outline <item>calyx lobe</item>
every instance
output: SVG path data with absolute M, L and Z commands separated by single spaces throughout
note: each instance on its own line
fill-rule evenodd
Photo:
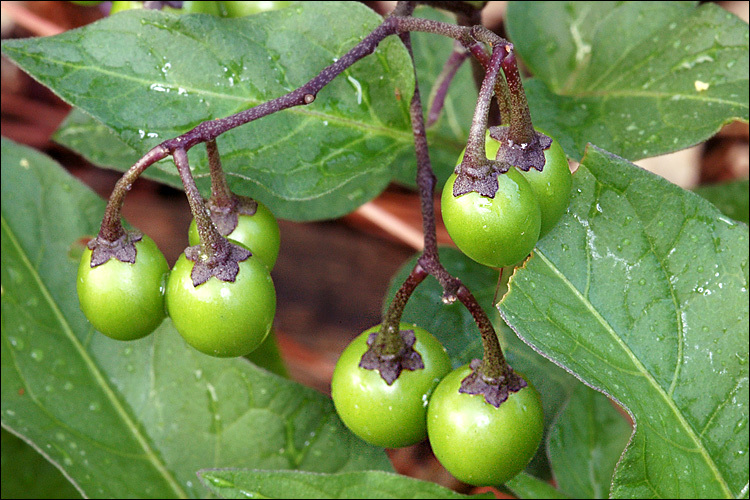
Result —
M 375 370 L 379 371 L 381 377 L 388 385 L 392 385 L 404 369 L 413 371 L 424 368 L 424 364 L 421 356 L 413 347 L 416 340 L 415 334 L 413 330 L 400 330 L 399 333 L 403 341 L 404 345 L 396 355 L 378 355 L 375 351 L 374 347 L 378 333 L 374 332 L 369 335 L 367 341 L 368 349 L 360 360 L 359 367 L 370 370 Z

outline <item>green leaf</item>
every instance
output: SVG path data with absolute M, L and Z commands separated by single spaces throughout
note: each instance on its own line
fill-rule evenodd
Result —
M 25 439 L 61 469 L 87 497 L 195 497 L 204 493 L 194 473 L 203 467 L 241 467 L 271 469 L 297 469 L 322 472 L 392 468 L 384 452 L 359 441 L 340 423 L 329 397 L 268 373 L 243 359 L 214 359 L 188 347 L 167 319 L 151 336 L 134 342 L 117 342 L 94 331 L 79 309 L 75 281 L 83 237 L 96 233 L 105 203 L 45 156 L 2 139 L 2 401 L 2 426 Z
M 560 415 L 550 433 L 549 446 L 549 454 L 558 488 L 570 498 L 609 498 L 609 492 L 615 467 L 631 436 L 632 427 L 612 404 L 607 397 L 583 385 L 579 385 L 572 394 L 564 410 Z
M 741 180 L 712 185 L 706 185 L 698 187 L 694 191 L 711 202 L 727 216 L 735 220 L 746 223 L 750 223 L 750 186 L 748 180 Z
M 92 163 L 100 167 L 125 169 L 137 162 L 141 156 L 136 150 L 126 144 L 110 129 L 79 109 L 73 108 L 53 136 L 56 142 L 78 153 Z M 165 162 L 165 169 L 169 164 Z
M 281 355 L 274 328 L 272 329 L 267 338 L 252 352 L 244 357 L 258 366 L 282 377 L 291 378 Z
M 43 456 L 22 440 L 2 428 L 2 479 L 0 483 L 2 490 L 2 498 L 51 499 L 81 498 L 80 494 L 66 478 L 50 463 Z
M 570 498 L 558 490 L 548 483 L 525 473 L 521 473 L 503 485 L 510 489 L 518 499 L 561 499 Z
M 164 140 L 180 135 L 207 120 L 225 117 L 285 94 L 301 86 L 348 51 L 383 20 L 371 10 L 358 2 L 315 2 L 241 18 L 226 19 L 208 15 L 179 15 L 143 9 L 123 12 L 84 27 L 52 37 L 3 41 L 3 52 L 25 70 L 64 99 L 113 131 L 117 137 L 140 155 Z M 410 151 L 413 159 L 413 141 L 408 110 L 414 82 L 411 60 L 398 38 L 384 40 L 373 55 L 359 61 L 324 88 L 313 104 L 280 112 L 225 133 L 217 141 L 232 188 L 239 194 L 257 197 L 281 217 L 299 220 L 327 218 L 343 215 L 380 193 L 392 178 L 395 161 Z M 208 192 L 208 168 L 203 147 L 191 149 L 191 164 L 204 193 Z M 150 177 L 174 185 L 180 183 L 174 166 L 166 162 L 148 170 Z M 112 165 L 124 171 L 130 164 Z
M 476 495 L 463 495 L 436 484 L 382 471 L 369 471 L 326 474 L 292 471 L 224 470 L 199 470 L 199 476 L 204 484 L 214 493 L 222 498 L 278 498 L 339 499 L 362 498 L 431 498 L 440 499 L 495 498 L 491 493 Z
M 735 497 L 748 488 L 748 226 L 729 220 L 705 199 L 592 146 L 574 177 L 571 205 L 555 229 L 539 242 L 530 259 L 514 275 L 499 308 L 507 323 L 532 347 L 588 384 L 620 402 L 633 415 L 637 429 L 616 470 L 612 493 L 615 497 Z
M 547 130 L 559 140 L 569 156 L 579 159 L 589 142 L 632 160 L 676 151 L 703 141 L 715 134 L 722 125 L 737 119 L 748 121 L 748 24 L 711 2 L 698 7 L 692 2 L 511 2 L 508 11 L 508 33 L 522 59 L 536 77 L 524 83 L 535 125 Z

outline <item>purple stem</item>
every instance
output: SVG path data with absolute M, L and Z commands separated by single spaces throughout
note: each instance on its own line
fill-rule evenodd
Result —
M 443 108 L 445 99 L 453 79 L 463 63 L 468 58 L 470 54 L 458 41 L 455 41 L 453 50 L 443 69 L 434 84 L 432 94 L 429 99 L 430 105 L 428 116 L 427 127 L 429 127 L 437 121 Z
M 475 169 L 481 169 L 488 164 L 485 151 L 485 142 L 490 104 L 495 88 L 496 81 L 500 71 L 500 66 L 506 56 L 506 47 L 494 47 L 487 72 L 479 92 L 479 96 L 471 126 L 464 159 L 458 167 L 457 171 L 468 168 L 467 174 L 477 177 L 481 177 L 481 172 L 471 172 Z

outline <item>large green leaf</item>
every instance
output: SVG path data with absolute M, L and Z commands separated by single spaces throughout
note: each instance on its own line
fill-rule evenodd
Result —
M 609 498 L 609 492 L 615 467 L 632 433 L 632 427 L 605 396 L 583 385 L 578 385 L 551 431 L 549 441 L 549 454 L 558 488 L 570 498 Z
M 118 138 L 140 155 L 160 142 L 186 132 L 203 121 L 224 117 L 280 96 L 304 84 L 345 53 L 383 20 L 377 14 L 358 2 L 315 2 L 238 19 L 227 19 L 201 14 L 181 15 L 145 10 L 127 11 L 54 37 L 3 41 L 3 52 L 36 79 L 113 131 Z M 222 135 L 217 141 L 231 185 L 239 194 L 252 195 L 269 205 L 281 217 L 302 220 L 334 217 L 347 213 L 379 193 L 393 177 L 394 162 L 414 146 L 407 106 L 413 91 L 413 67 L 401 42 L 393 37 L 382 42 L 374 54 L 355 64 L 321 91 L 313 104 L 277 113 Z M 207 165 L 202 147 L 192 149 L 190 159 L 203 189 L 207 193 Z M 173 185 L 180 183 L 174 166 L 165 163 L 148 170 L 150 176 Z M 93 141 L 78 140 L 87 150 L 84 156 L 102 158 Z M 112 165 L 123 170 L 130 164 Z
M 167 319 L 152 336 L 134 342 L 116 342 L 94 331 L 79 309 L 75 287 L 81 237 L 96 233 L 104 203 L 44 155 L 2 140 L 2 426 L 21 436 L 60 468 L 89 497 L 193 497 L 205 494 L 195 475 L 198 469 L 209 467 L 240 467 L 270 469 L 297 469 L 322 472 L 391 468 L 385 453 L 356 439 L 339 421 L 330 399 L 317 392 L 271 374 L 242 359 L 216 359 L 189 348 Z
M 548 452 L 557 488 L 526 474 L 520 474 L 505 485 L 519 498 L 608 498 L 615 467 L 631 435 L 631 427 L 607 397 L 579 383 L 571 393 L 562 412 L 557 417 L 548 437 Z
M 574 178 L 571 206 L 555 230 L 539 242 L 531 258 L 510 278 L 509 291 L 498 306 L 506 321 L 533 348 L 588 383 L 619 401 L 635 419 L 636 431 L 616 470 L 612 492 L 615 497 L 732 497 L 747 494 L 748 458 L 748 226 L 728 219 L 707 201 L 600 149 L 591 146 Z
M 558 138 L 569 156 L 580 159 L 588 141 L 631 160 L 680 150 L 709 138 L 724 124 L 736 119 L 748 121 L 748 24 L 710 2 L 699 7 L 694 2 L 511 2 L 508 11 L 508 33 L 518 52 L 536 77 L 525 84 L 534 122 Z
M 138 161 L 141 156 L 136 150 L 126 144 L 110 129 L 79 109 L 74 107 L 52 137 L 55 141 L 80 154 L 92 163 L 103 168 L 128 167 Z M 176 187 L 181 187 L 177 180 L 170 183 Z M 165 168 L 169 168 L 168 160 L 165 160 Z
M 694 191 L 710 201 L 726 215 L 731 218 L 746 223 L 750 222 L 750 184 L 747 179 L 716 184 L 700 186 Z
M 27 499 L 60 499 L 81 498 L 80 494 L 66 478 L 57 469 L 35 450 L 20 439 L 2 428 L 2 481 L 0 482 L 2 498 Z
M 214 492 L 222 498 L 276 498 L 281 499 L 294 498 L 317 499 L 390 498 L 426 498 L 443 499 L 496 498 L 492 493 L 476 495 L 463 495 L 436 484 L 382 471 L 363 471 L 326 474 L 292 471 L 221 470 L 223 469 L 199 471 L 200 479 Z
M 521 473 L 507 482 L 505 486 L 512 491 L 516 498 L 523 499 L 561 499 L 570 498 L 548 483 L 525 473 Z

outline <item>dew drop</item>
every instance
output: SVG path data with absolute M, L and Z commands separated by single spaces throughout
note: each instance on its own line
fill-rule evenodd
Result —
M 16 350 L 21 351 L 25 348 L 25 344 L 23 340 L 15 337 L 9 337 L 9 340 L 11 344 Z
M 735 433 L 737 433 L 744 429 L 747 424 L 748 420 L 743 418 L 743 419 L 737 422 L 734 429 Z
M 218 487 L 229 488 L 236 486 L 232 483 L 225 480 L 221 478 L 214 477 L 210 477 L 209 480 L 212 484 Z

